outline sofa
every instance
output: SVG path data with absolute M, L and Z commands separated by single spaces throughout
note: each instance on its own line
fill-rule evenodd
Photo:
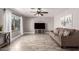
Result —
M 54 30 L 49 32 L 49 34 L 58 45 L 63 48 L 67 47 L 71 48 L 69 47 L 77 47 L 78 49 L 79 45 L 79 30 L 74 29 L 62 28 L 57 28 Z
M 4 47 L 5 46 L 10 44 L 10 33 L 8 32 L 4 33 L 6 32 L 0 32 L 0 48 Z

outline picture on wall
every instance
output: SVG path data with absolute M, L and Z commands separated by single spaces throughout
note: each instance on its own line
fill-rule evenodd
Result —
M 72 19 L 72 15 L 66 15 L 68 16 L 64 16 L 60 18 L 61 22 L 61 25 L 64 27 L 72 27 L 73 20 Z
M 61 25 L 64 26 L 66 25 L 65 21 L 65 17 L 61 17 L 60 19 L 61 21 Z

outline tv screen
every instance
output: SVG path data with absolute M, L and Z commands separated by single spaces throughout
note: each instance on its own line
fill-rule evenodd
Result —
M 34 28 L 37 29 L 45 29 L 45 23 L 35 23 Z

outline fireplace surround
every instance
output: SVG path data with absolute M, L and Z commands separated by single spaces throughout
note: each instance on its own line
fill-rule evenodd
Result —
M 45 33 L 45 26 L 46 28 L 45 23 L 34 23 L 35 34 L 36 33 Z

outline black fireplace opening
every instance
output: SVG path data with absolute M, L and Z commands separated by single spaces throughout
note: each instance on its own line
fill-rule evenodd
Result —
M 35 23 L 34 26 L 35 29 L 45 29 L 45 23 Z
M 45 33 L 45 23 L 34 23 L 35 34 L 36 33 Z

